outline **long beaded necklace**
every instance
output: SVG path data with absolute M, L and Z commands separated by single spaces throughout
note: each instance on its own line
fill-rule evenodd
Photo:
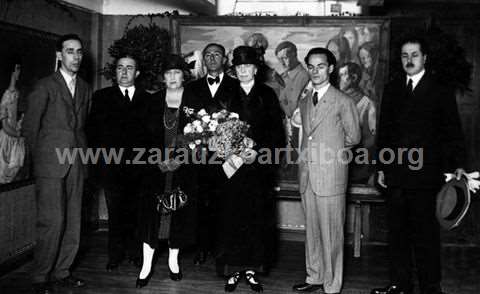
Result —
M 176 127 L 178 117 L 179 113 L 179 109 L 178 106 L 174 112 L 172 112 L 168 110 L 173 108 L 168 107 L 168 105 L 166 101 L 165 104 L 163 118 L 164 127 L 169 130 L 170 130 Z M 178 98 L 183 94 L 183 90 L 179 92 L 172 92 L 171 95 L 177 94 L 176 95 L 176 101 L 180 100 L 181 102 L 181 98 Z M 167 97 L 166 100 L 167 102 Z

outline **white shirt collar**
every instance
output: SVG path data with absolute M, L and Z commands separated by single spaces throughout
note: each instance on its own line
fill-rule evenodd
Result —
M 71 81 L 71 80 L 76 78 L 76 74 L 72 76 L 73 75 L 71 75 L 66 72 L 60 67 L 60 69 L 59 70 L 65 81 L 67 85 L 69 85 Z
M 214 83 L 210 85 L 210 83 L 208 83 L 208 78 L 215 78 L 215 77 L 209 74 L 207 74 L 206 81 L 211 93 L 211 96 L 214 97 L 223 79 L 224 75 L 224 74 L 222 71 L 218 76 L 220 81 L 218 82 L 220 83 Z
M 251 81 L 245 84 L 240 84 L 242 88 L 245 92 L 248 95 L 253 87 L 254 85 L 255 81 L 253 78 Z
M 322 98 L 329 88 L 330 84 L 331 83 L 327 83 L 326 85 L 319 89 L 317 89 L 313 88 L 312 97 L 316 91 L 317 92 L 317 96 L 319 100 Z
M 411 76 L 407 75 L 407 77 L 406 82 L 408 86 L 408 82 L 410 78 L 412 81 L 412 85 L 414 90 L 415 88 L 421 79 L 424 75 L 425 73 L 425 69 L 423 69 L 423 70 L 416 74 Z
M 129 87 L 124 87 L 119 85 L 120 90 L 123 95 L 125 95 L 125 91 L 126 89 L 128 90 L 128 94 L 131 102 L 131 99 L 132 101 L 135 91 L 135 86 L 133 85 Z
M 224 76 L 224 72 L 220 72 L 218 76 L 220 81 L 218 84 L 222 82 Z M 208 79 L 209 78 L 215 78 L 215 77 L 209 74 L 207 74 L 207 81 Z M 215 85 L 214 83 L 213 85 Z

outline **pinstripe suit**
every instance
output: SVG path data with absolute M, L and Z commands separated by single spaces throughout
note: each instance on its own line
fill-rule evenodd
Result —
M 348 177 L 348 165 L 345 161 L 345 154 L 338 151 L 359 143 L 361 137 L 358 114 L 353 100 L 330 85 L 315 107 L 312 103 L 313 89 L 309 83 L 301 96 L 299 103 L 303 129 L 301 149 L 302 154 L 299 163 L 299 180 L 301 197 L 306 219 L 306 269 L 307 273 L 306 282 L 310 284 L 323 284 L 326 293 L 335 293 L 340 292 L 342 286 L 343 266 L 343 250 L 344 242 L 343 229 L 345 217 L 345 195 Z M 328 151 L 336 153 L 329 155 Z

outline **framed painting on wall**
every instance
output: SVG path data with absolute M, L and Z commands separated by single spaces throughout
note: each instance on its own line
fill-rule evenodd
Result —
M 32 90 L 36 82 L 40 79 L 52 73 L 55 69 L 56 56 L 55 53 L 55 45 L 59 36 L 54 34 L 41 31 L 16 25 L 0 22 L 0 38 L 2 41 L 0 45 L 0 90 L 3 100 L 3 95 L 10 86 L 15 69 L 18 71 L 18 80 L 14 83 L 18 93 L 17 104 L 10 109 L 16 109 L 17 121 L 20 121 L 22 115 L 26 109 L 26 97 Z M 13 182 L 18 182 L 30 178 L 30 167 L 28 155 L 26 157 L 22 166 L 13 176 Z M 4 183 L 3 177 L 1 182 Z
M 354 99 L 361 117 L 362 137 L 361 146 L 369 150 L 369 163 L 375 148 L 375 138 L 381 97 L 386 78 L 389 53 L 389 20 L 384 18 L 344 17 L 248 17 L 238 16 L 202 17 L 179 16 L 171 19 L 172 44 L 174 52 L 201 58 L 201 52 L 208 43 L 218 43 L 223 45 L 226 49 L 228 59 L 226 67 L 227 74 L 231 64 L 231 55 L 234 48 L 241 45 L 254 46 L 260 44 L 263 48 L 265 63 L 271 71 L 273 78 L 265 83 L 275 90 L 286 115 L 285 125 L 289 139 L 289 145 L 292 149 L 289 155 L 290 161 L 283 163 L 279 177 L 279 189 L 294 191 L 298 190 L 297 169 L 295 162 L 298 156 L 299 129 L 291 126 L 290 120 L 295 105 L 288 105 L 281 99 L 290 93 L 300 93 L 303 88 L 292 91 L 289 82 L 285 83 L 288 73 L 288 64 L 282 61 L 281 53 L 286 41 L 295 44 L 297 58 L 305 71 L 304 57 L 310 49 L 316 47 L 326 47 L 336 56 L 337 60 L 335 85 Z M 364 185 L 373 184 L 374 165 L 368 163 L 363 157 L 361 161 L 350 165 L 350 183 Z M 358 73 L 355 86 L 346 81 L 344 72 L 348 70 L 349 74 Z M 197 66 L 193 74 L 197 78 L 206 74 L 205 67 Z M 289 97 L 289 100 L 297 101 L 299 97 Z M 351 88 L 359 89 L 352 93 Z

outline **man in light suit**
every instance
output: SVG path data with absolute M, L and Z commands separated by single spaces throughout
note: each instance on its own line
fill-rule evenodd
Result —
M 325 293 L 339 293 L 342 287 L 343 271 L 343 255 L 344 237 L 343 230 L 345 218 L 345 198 L 348 176 L 348 160 L 346 156 L 348 148 L 359 143 L 361 137 L 358 113 L 354 101 L 331 85 L 329 79 L 334 70 L 336 62 L 334 55 L 328 50 L 324 48 L 312 48 L 305 58 L 310 80 L 300 98 L 299 103 L 303 132 L 302 136 L 301 153 L 299 161 L 299 181 L 301 197 L 306 219 L 306 271 L 307 275 L 305 283 L 293 286 L 294 291 L 305 292 L 311 292 L 319 289 L 323 286 Z
M 56 55 L 61 64 L 59 70 L 53 74 L 40 80 L 28 98 L 28 105 L 24 120 L 23 131 L 32 155 L 36 188 L 37 210 L 36 232 L 37 236 L 34 258 L 35 264 L 32 277 L 36 293 L 52 293 L 50 282 L 56 282 L 59 286 L 68 287 L 79 287 L 84 285 L 83 281 L 71 275 L 70 268 L 78 250 L 80 239 L 81 207 L 85 167 L 79 159 L 71 161 L 62 160 L 58 154 L 74 148 L 86 148 L 86 139 L 84 131 L 84 124 L 89 109 L 91 92 L 86 82 L 77 75 L 83 56 L 82 40 L 76 35 L 70 34 L 61 37 L 56 45 Z

